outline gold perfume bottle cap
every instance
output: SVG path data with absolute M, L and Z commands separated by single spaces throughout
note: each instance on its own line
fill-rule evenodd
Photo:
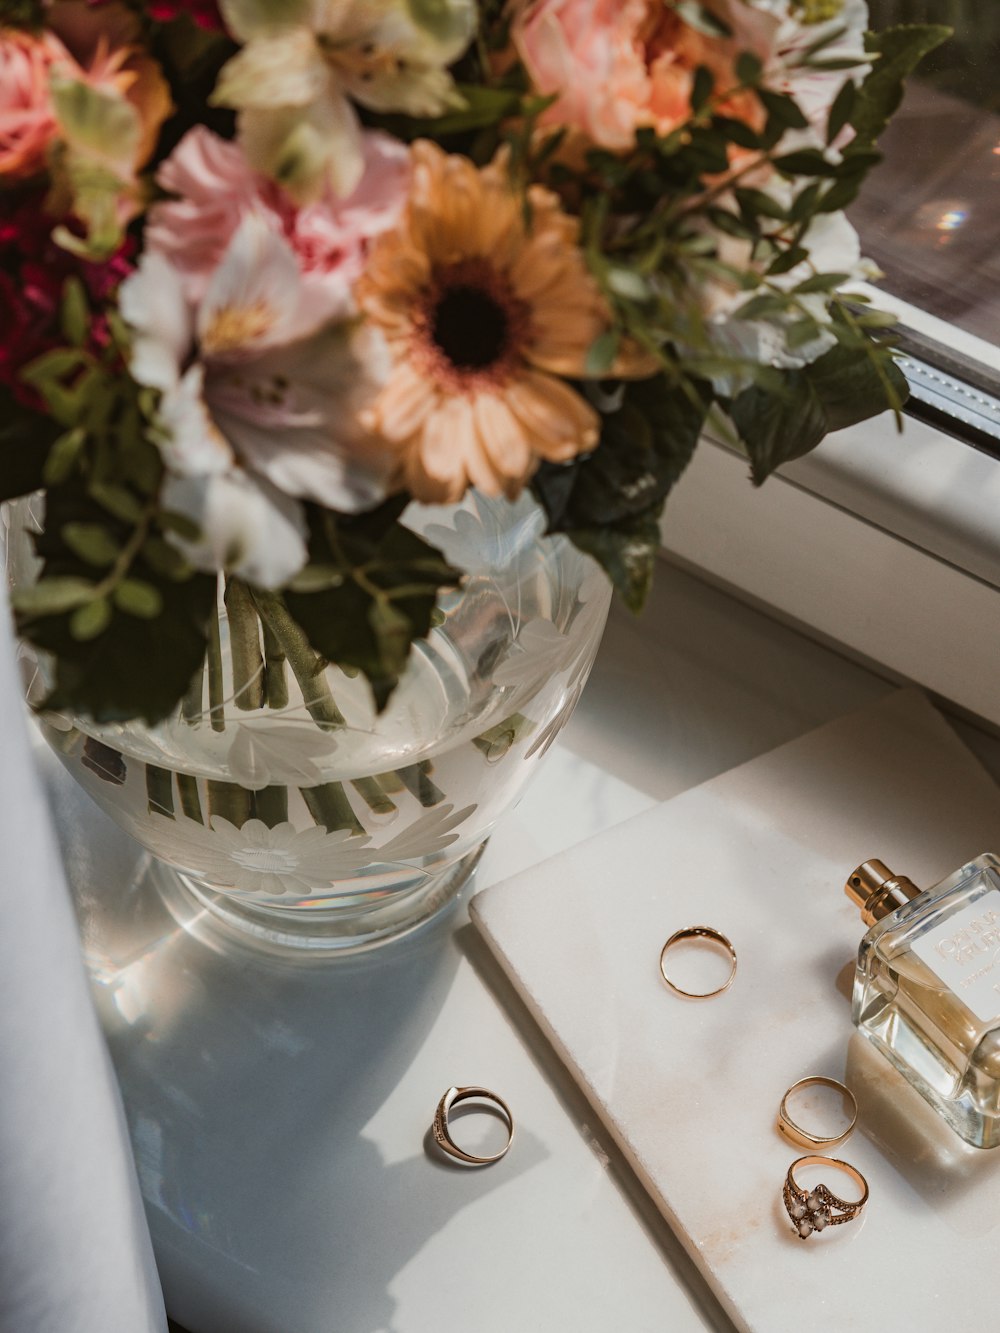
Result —
M 907 876 L 896 876 L 881 860 L 873 859 L 863 863 L 852 872 L 845 885 L 845 893 L 861 910 L 862 920 L 870 927 L 923 892 Z

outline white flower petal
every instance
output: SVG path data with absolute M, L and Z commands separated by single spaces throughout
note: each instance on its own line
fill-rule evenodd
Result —
M 122 316 L 134 332 L 130 365 L 133 376 L 140 384 L 166 391 L 178 384 L 180 368 L 190 351 L 193 328 L 192 314 L 185 299 L 179 274 L 162 255 L 151 253 L 143 256 L 136 270 L 123 283 L 119 292 L 119 306 Z
M 165 463 L 172 472 L 185 476 L 215 474 L 230 471 L 234 460 L 232 450 L 210 415 L 203 396 L 204 368 L 197 363 L 189 369 L 176 387 L 164 394 L 160 404 L 159 417 L 169 436 L 160 446 Z
M 229 375 L 214 375 L 209 394 L 214 416 L 246 465 L 288 495 L 310 499 L 344 512 L 356 512 L 378 503 L 385 496 L 393 460 L 387 448 L 360 425 L 360 413 L 380 389 L 389 365 L 383 342 L 366 328 L 357 331 L 341 326 L 328 328 L 311 339 L 267 353 Z
M 220 0 L 220 8 L 227 27 L 231 34 L 240 41 L 246 42 L 257 36 L 276 34 L 296 25 L 308 23 L 315 7 L 315 0 Z
M 289 26 L 287 31 L 270 33 L 250 40 L 221 70 L 212 99 L 213 104 L 237 109 L 308 105 L 321 94 L 328 76 L 322 53 L 313 33 L 306 27 Z
M 338 197 L 345 198 L 354 193 L 362 179 L 365 167 L 362 131 L 356 114 L 337 84 L 332 81 L 327 92 L 309 107 L 249 109 L 241 113 L 239 120 L 240 137 L 248 159 L 256 169 L 278 181 L 298 204 L 307 204 L 318 200 L 328 187 Z
M 273 221 L 254 211 L 241 222 L 210 282 L 197 316 L 197 334 L 205 360 L 239 359 L 268 346 L 290 342 L 309 331 L 300 327 L 301 279 L 298 261 L 288 242 L 277 232 Z
M 229 473 L 204 477 L 169 477 L 163 489 L 164 507 L 189 517 L 201 529 L 201 540 L 193 543 L 173 539 L 195 567 L 209 571 L 225 570 L 263 588 L 280 588 L 306 563 L 305 522 L 300 506 L 261 481 L 256 481 L 239 469 Z

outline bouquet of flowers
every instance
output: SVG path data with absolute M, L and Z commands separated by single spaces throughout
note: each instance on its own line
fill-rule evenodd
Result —
M 905 392 L 880 315 L 850 285 L 872 275 L 844 212 L 877 159 L 876 139 L 900 100 L 904 78 L 947 31 L 924 26 L 868 34 L 863 0 L 0 0 L 0 500 L 45 491 L 39 580 L 15 595 L 19 632 L 53 664 L 45 706 L 108 720 L 166 717 L 205 662 L 222 575 L 233 626 L 248 606 L 254 629 L 292 625 L 315 659 L 364 674 L 382 708 L 457 571 L 404 521 L 409 502 L 455 503 L 471 488 L 513 500 L 529 487 L 549 524 L 598 560 L 633 607 L 647 591 L 662 509 L 709 417 L 745 449 L 756 483 L 839 428 L 902 402 Z

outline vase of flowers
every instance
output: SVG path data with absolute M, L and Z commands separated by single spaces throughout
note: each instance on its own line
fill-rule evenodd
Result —
M 270 942 L 327 950 L 356 948 L 406 932 L 458 891 L 483 841 L 573 707 L 594 656 L 613 584 L 634 609 L 648 590 L 663 508 L 708 419 L 746 451 L 755 483 L 835 429 L 903 402 L 885 319 L 850 284 L 871 275 L 843 211 L 878 158 L 875 142 L 901 96 L 902 79 L 945 32 L 928 26 L 867 35 L 863 0 L 436 0 L 222 0 L 191 5 L 115 0 L 23 0 L 0 5 L 0 284 L 7 311 L 0 337 L 0 498 L 8 500 L 13 597 L 32 701 L 52 743 L 91 793 L 215 914 Z

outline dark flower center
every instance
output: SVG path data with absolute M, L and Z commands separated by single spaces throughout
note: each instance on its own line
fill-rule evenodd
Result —
M 457 284 L 446 288 L 433 310 L 430 333 L 433 341 L 451 365 L 462 371 L 485 370 L 501 360 L 509 346 L 511 331 L 508 313 L 489 291 L 471 285 Z

